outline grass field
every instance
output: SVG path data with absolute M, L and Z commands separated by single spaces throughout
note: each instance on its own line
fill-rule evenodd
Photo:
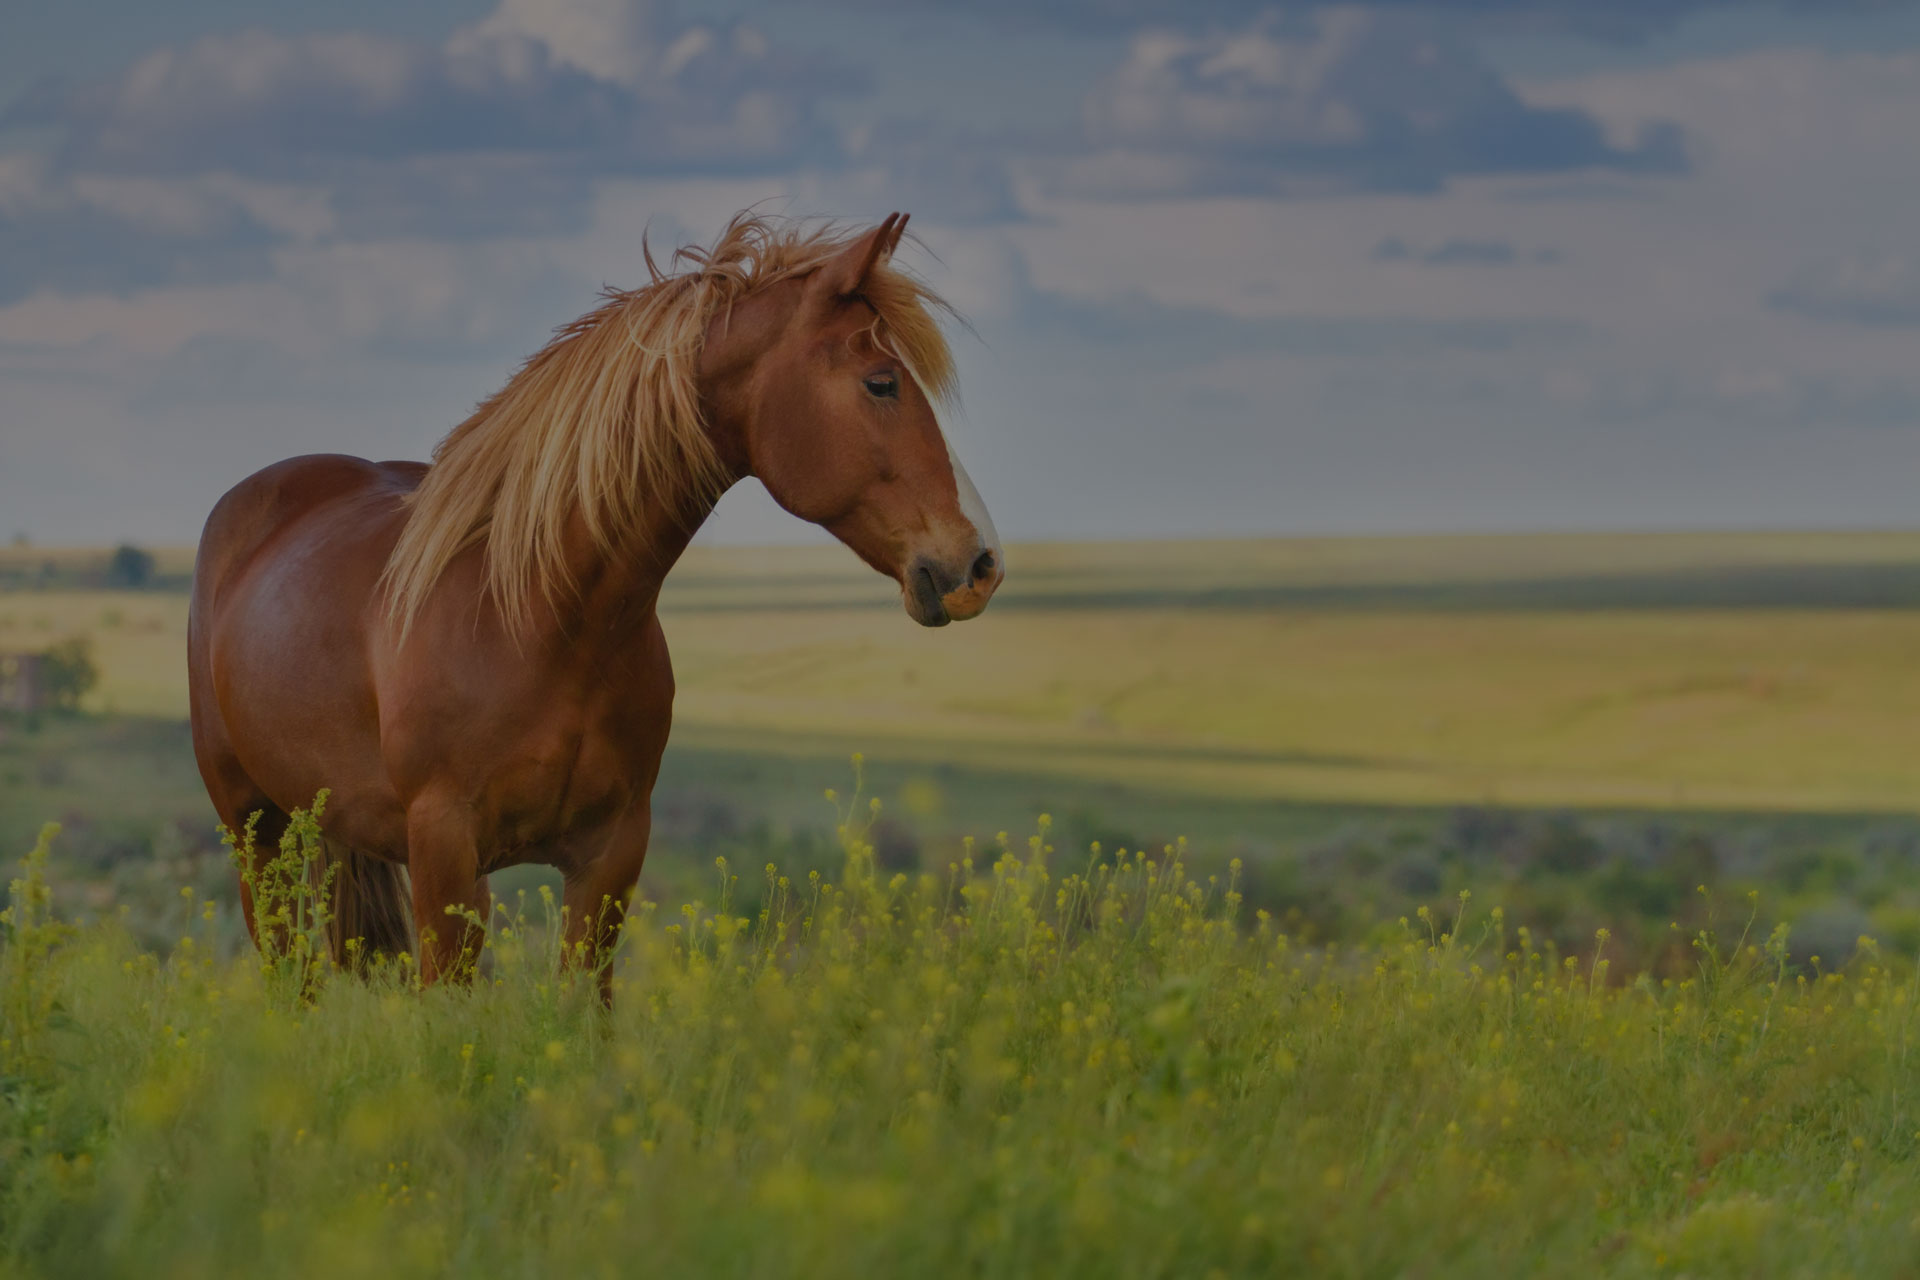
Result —
M 407 968 L 314 986 L 253 956 L 191 760 L 183 714 L 184 595 L 88 589 L 104 553 L 77 553 L 0 598 L 0 652 L 88 634 L 104 674 L 86 715 L 0 719 L 0 837 L 20 848 L 47 817 L 69 827 L 14 888 L 0 959 L 0 1275 L 1062 1274 L 1805 1276 L 1910 1274 L 1920 1258 L 1919 884 L 1920 535 L 1733 535 L 1629 538 L 1435 539 L 1015 548 L 1007 592 L 981 622 L 925 633 L 839 548 L 693 552 L 662 605 L 681 685 L 639 918 L 620 956 L 613 1015 L 557 970 L 541 874 L 505 874 L 486 976 L 471 988 L 411 992 Z M 839 799 L 855 749 L 880 809 Z
M 1409 924 L 1398 941 L 1337 953 L 1304 948 L 1236 905 L 1230 883 L 1190 880 L 1174 857 L 1082 859 L 1051 848 L 1045 828 L 1020 852 L 987 850 L 945 874 L 888 877 L 854 829 L 841 875 L 793 881 L 720 867 L 704 900 L 633 925 L 610 1018 L 582 985 L 556 980 L 537 905 L 494 930 L 491 974 L 474 988 L 405 992 L 405 969 L 367 983 L 326 981 L 306 1003 L 297 971 L 218 957 L 204 905 L 189 895 L 176 909 L 180 939 L 157 956 L 108 923 L 76 933 L 46 919 L 41 885 L 17 884 L 1 970 L 0 1266 L 17 1275 L 602 1275 L 1459 1275 L 1775 1276 L 1908 1274 L 1920 1249 L 1920 1053 L 1915 1052 L 1916 973 L 1865 952 L 1844 975 L 1791 967 L 1780 941 L 1740 932 L 1739 916 L 1695 937 L 1692 973 L 1667 982 L 1613 983 L 1604 958 L 1564 964 L 1492 914 Z
M 904 618 L 891 587 L 838 548 L 695 549 L 671 581 L 663 607 L 680 683 L 674 738 L 656 796 L 656 845 L 643 889 L 667 900 L 687 890 L 714 856 L 831 864 L 821 789 L 846 783 L 848 754 L 865 751 L 874 785 L 889 805 L 882 842 L 899 866 L 936 865 L 964 834 L 983 839 L 1052 811 L 1064 839 L 1155 846 L 1184 834 L 1213 869 L 1235 854 L 1249 863 L 1249 893 L 1307 936 L 1344 939 L 1457 887 L 1496 893 L 1567 947 L 1606 922 L 1636 964 L 1661 955 L 1658 933 L 1696 879 L 1768 890 L 1767 902 L 1829 946 L 1871 929 L 1904 951 L 1920 948 L 1920 891 L 1903 872 L 1920 847 L 1920 753 L 1912 749 L 1920 692 L 1920 535 L 1757 535 L 1393 539 L 1016 547 L 1004 595 L 979 623 L 926 632 Z M 185 596 L 178 591 L 0 591 L 0 650 L 89 635 L 104 671 L 87 719 L 0 726 L 0 837 L 18 848 L 50 817 L 68 824 L 62 903 L 78 911 L 146 902 L 162 881 L 189 881 L 227 902 L 232 892 L 183 726 Z M 59 562 L 83 580 L 106 552 L 73 553 Z

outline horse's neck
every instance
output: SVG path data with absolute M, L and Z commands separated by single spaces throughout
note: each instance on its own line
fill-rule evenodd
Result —
M 560 609 L 559 628 L 574 643 L 597 635 L 616 645 L 652 619 L 664 581 L 714 507 L 713 500 L 683 501 L 677 510 L 657 509 L 644 515 L 630 536 L 611 552 L 596 550 L 583 525 L 569 528 L 570 560 L 578 590 L 572 602 Z
M 568 533 L 570 566 L 580 587 L 577 617 L 562 620 L 564 630 L 574 635 L 622 636 L 652 617 L 663 582 L 715 505 L 718 495 L 681 498 L 677 503 L 647 510 L 623 546 L 610 554 L 599 551 L 577 517 Z M 777 338 L 797 298 L 797 289 L 777 285 L 743 300 L 710 327 L 699 364 L 699 397 L 711 441 L 728 474 L 729 485 L 751 474 L 746 441 L 747 392 L 755 362 Z

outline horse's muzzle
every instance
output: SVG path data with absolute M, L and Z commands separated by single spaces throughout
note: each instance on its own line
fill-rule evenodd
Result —
M 982 612 L 1004 577 L 1003 557 L 997 548 L 980 548 L 963 569 L 956 570 L 929 556 L 916 557 L 910 566 L 903 585 L 903 596 L 908 613 L 923 626 L 935 627 L 972 618 Z

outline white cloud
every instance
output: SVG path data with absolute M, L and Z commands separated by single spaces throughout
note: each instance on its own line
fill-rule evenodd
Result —
M 671 96 L 685 78 L 700 74 L 731 77 L 744 67 L 764 72 L 776 55 L 772 41 L 751 25 L 676 24 L 671 5 L 652 0 L 503 0 L 491 15 L 454 33 L 446 46 L 452 56 L 519 67 L 523 74 L 533 74 L 540 55 L 601 81 L 622 85 L 642 97 Z
M 491 17 L 457 31 L 437 47 L 358 32 L 281 35 L 259 29 L 210 35 L 183 46 L 154 50 L 109 82 L 76 88 L 46 85 L 10 110 L 13 123 L 55 128 L 65 134 L 62 154 L 75 166 L 137 173 L 224 169 L 278 176 L 331 163 L 393 161 L 424 155 L 532 151 L 604 172 L 778 164 L 831 141 L 816 111 L 820 101 L 858 86 L 859 75 L 777 47 L 750 27 L 681 26 L 643 0 L 504 0 Z
M 1085 108 L 1087 134 L 1096 151 L 1068 168 L 1067 189 L 1118 194 L 1300 193 L 1338 189 L 1433 189 L 1455 175 L 1607 168 L 1631 171 L 1672 171 L 1682 164 L 1676 131 L 1655 120 L 1626 141 L 1610 143 L 1595 120 L 1580 110 L 1529 105 L 1486 64 L 1453 26 L 1419 12 L 1336 6 L 1302 17 L 1275 11 L 1242 28 L 1194 36 L 1158 30 L 1135 37 L 1128 58 L 1089 93 Z
M 596 79 L 636 87 L 643 87 L 650 74 L 665 72 L 669 79 L 684 57 L 662 57 L 676 37 L 658 6 L 644 0 L 503 0 L 487 18 L 456 33 L 448 44 L 451 51 L 507 59 L 517 40 L 541 47 L 555 62 L 579 70 Z M 522 49 L 524 73 L 531 74 L 537 58 L 529 49 Z M 699 41 L 705 29 L 696 28 L 686 33 Z
M 781 172 L 838 155 L 836 132 L 820 113 L 823 100 L 859 89 L 859 72 L 778 46 L 746 25 L 687 24 L 650 0 L 502 0 L 494 13 L 432 45 L 361 32 L 279 34 L 262 28 L 220 33 L 152 51 L 101 83 L 48 80 L 0 113 L 0 123 L 49 129 L 56 141 L 43 152 L 0 152 L 0 230 L 10 250 L 0 258 L 0 303 L 40 290 L 129 292 L 163 285 L 206 286 L 266 274 L 272 249 L 325 241 L 554 236 L 584 229 L 596 183 L 615 176 Z

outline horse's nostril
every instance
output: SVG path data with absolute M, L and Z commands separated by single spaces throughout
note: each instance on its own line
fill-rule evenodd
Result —
M 994 572 L 996 565 L 995 555 L 989 550 L 981 553 L 972 566 L 971 573 L 972 580 L 977 582 L 990 576 Z

